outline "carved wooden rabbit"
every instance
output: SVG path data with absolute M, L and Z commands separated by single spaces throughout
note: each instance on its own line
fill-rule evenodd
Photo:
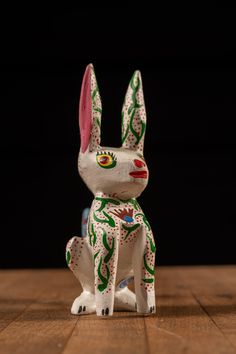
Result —
M 95 197 L 88 215 L 87 232 L 86 237 L 73 237 L 68 243 L 66 249 L 66 255 L 68 266 L 82 285 L 83 291 L 80 296 L 75 299 L 71 309 L 72 314 L 86 314 L 96 312 L 100 316 L 113 315 L 113 309 L 136 311 L 140 313 L 155 313 L 155 289 L 154 285 L 155 253 L 155 244 L 150 225 L 147 220 L 136 199 L 145 188 L 148 182 L 148 169 L 143 156 L 143 152 L 146 123 L 146 115 L 142 87 L 141 75 L 139 71 L 135 71 L 128 87 L 122 111 L 122 148 L 100 147 L 100 141 L 102 105 L 93 66 L 89 64 L 86 69 L 82 83 L 79 112 L 79 120 L 81 139 L 81 146 L 78 161 L 79 172 L 82 178 Z M 127 288 L 128 281 L 134 276 L 135 294 Z

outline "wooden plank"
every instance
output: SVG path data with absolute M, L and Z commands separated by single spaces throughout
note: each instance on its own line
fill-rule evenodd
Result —
M 1 353 L 7 354 L 18 353 L 26 354 L 31 353 L 37 354 L 40 353 L 48 354 L 61 353 L 75 326 L 78 317 L 70 315 L 70 309 L 71 301 L 80 291 L 78 284 L 69 270 L 53 270 L 48 271 L 32 271 L 32 278 L 28 283 L 24 285 L 26 289 L 25 293 L 21 290 L 26 300 L 30 299 L 31 304 L 26 307 L 23 312 L 0 333 L 0 343 Z M 35 296 L 35 290 L 38 286 L 41 292 L 40 297 Z M 15 299 L 18 302 L 23 299 L 18 298 L 20 292 L 19 290 Z M 12 301 L 8 305 L 8 312 L 11 309 Z
M 185 274 L 185 268 L 180 267 L 170 268 L 160 269 L 159 281 L 160 285 L 157 298 L 158 308 L 158 318 L 149 317 L 145 319 L 147 331 L 150 353 L 162 352 L 160 353 L 189 353 L 193 354 L 204 353 L 235 353 L 235 349 L 204 310 L 192 294 L 192 289 L 186 279 Z M 190 273 L 194 278 L 194 268 Z M 194 283 L 197 288 L 199 283 L 197 281 Z
M 206 312 L 228 341 L 236 348 L 236 266 L 218 266 L 216 267 L 209 267 L 201 270 L 202 275 L 201 282 L 199 282 L 197 287 L 190 282 L 191 290 L 194 296 L 202 308 Z M 199 267 L 196 269 L 191 269 L 192 279 L 199 275 Z M 186 283 L 188 281 L 185 277 Z
M 228 295 L 230 294 L 226 293 L 219 296 L 196 295 L 196 299 L 208 315 L 210 316 L 214 323 L 220 330 L 225 337 L 234 347 L 236 353 L 236 296 Z
M 49 276 L 47 272 L 38 271 L 34 271 L 33 276 L 31 270 L 6 270 L 0 272 L 0 278 L 1 282 L 0 291 L 0 332 L 6 327 L 24 311 L 39 295 L 42 290 L 42 287 L 46 284 L 48 276 Z
M 11 285 L 16 284 L 16 286 L 26 279 L 31 274 L 31 270 L 0 270 L 0 295 L 3 294 L 4 294 L 4 289 L 10 286 Z
M 182 286 L 189 289 L 193 292 L 193 289 L 202 293 L 203 294 L 214 294 L 218 293 L 223 292 L 227 289 L 232 293 L 236 294 L 236 266 L 189 266 L 187 267 L 175 267 L 175 274 L 181 281 Z
M 85 353 L 158 353 L 211 353 L 235 353 L 235 318 L 233 314 L 235 295 L 235 267 L 170 267 L 161 267 L 157 273 L 158 285 L 157 294 L 158 316 L 138 316 L 134 313 L 116 313 L 113 317 L 106 319 L 90 315 L 79 317 L 70 315 L 70 307 L 73 300 L 80 292 L 79 285 L 69 270 L 54 270 L 26 271 L 12 273 L 4 283 L 4 273 L 0 272 L 0 279 L 4 284 L 0 288 L 1 309 L 6 315 L 11 313 L 18 314 L 17 318 L 9 318 L 8 325 L 4 327 L 0 333 L 0 344 L 1 352 L 5 354 L 57 353 L 70 354 L 81 352 Z
M 83 354 L 92 354 L 90 353 L 103 354 L 121 354 L 126 353 L 139 354 L 144 354 L 149 353 L 147 345 L 146 332 L 144 320 L 143 316 L 137 316 L 136 314 L 126 313 L 116 313 L 112 318 L 98 318 L 94 315 L 90 316 L 84 316 L 84 318 L 80 318 L 70 339 L 63 353 L 64 354 L 77 354 L 80 347 L 82 350 Z

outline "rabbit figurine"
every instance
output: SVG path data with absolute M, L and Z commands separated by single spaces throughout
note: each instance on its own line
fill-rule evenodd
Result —
M 122 111 L 122 148 L 100 147 L 102 105 L 93 66 L 89 64 L 86 69 L 83 79 L 81 91 L 79 111 L 79 120 L 81 143 L 78 161 L 78 167 L 81 177 L 95 196 L 88 216 L 86 237 L 74 237 L 69 240 L 66 249 L 67 264 L 80 283 L 83 290 L 80 296 L 75 299 L 70 312 L 77 315 L 87 314 L 96 312 L 98 316 L 113 316 L 113 310 L 127 310 L 145 314 L 155 313 L 155 280 L 154 276 L 155 268 L 155 254 L 156 248 L 150 225 L 136 199 L 140 195 L 147 185 L 149 175 L 147 166 L 143 156 L 144 140 L 146 124 L 146 115 L 142 87 L 141 73 L 135 70 L 128 87 Z M 134 277 L 135 295 L 127 286 L 129 282 Z

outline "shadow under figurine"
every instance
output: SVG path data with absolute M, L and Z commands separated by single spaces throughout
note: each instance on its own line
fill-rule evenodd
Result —
M 96 312 L 98 316 L 109 316 L 113 314 L 113 310 L 126 310 L 146 314 L 155 313 L 155 280 L 154 276 L 155 266 L 155 253 L 156 249 L 151 227 L 136 199 L 146 187 L 148 182 L 148 169 L 143 156 L 143 152 L 146 123 L 146 113 L 143 95 L 141 75 L 139 71 L 135 71 L 128 87 L 122 111 L 122 148 L 100 147 L 102 105 L 93 66 L 89 64 L 86 69 L 82 84 L 79 111 L 79 120 L 81 144 L 78 162 L 79 173 L 86 184 L 95 196 L 90 210 L 86 208 L 82 220 L 82 237 L 74 237 L 69 240 L 66 249 L 66 257 L 68 265 L 83 288 L 81 295 L 75 299 L 70 312 L 78 315 Z M 127 286 L 129 281 L 134 278 L 135 294 Z M 87 232 L 83 234 L 87 224 Z

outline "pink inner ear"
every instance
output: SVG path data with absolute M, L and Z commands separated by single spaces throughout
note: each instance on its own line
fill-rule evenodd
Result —
M 89 143 L 92 126 L 92 108 L 91 87 L 91 69 L 90 65 L 88 65 L 85 72 L 83 79 L 81 90 L 79 109 L 79 123 L 80 129 L 81 145 L 81 149 L 83 153 L 87 150 Z

